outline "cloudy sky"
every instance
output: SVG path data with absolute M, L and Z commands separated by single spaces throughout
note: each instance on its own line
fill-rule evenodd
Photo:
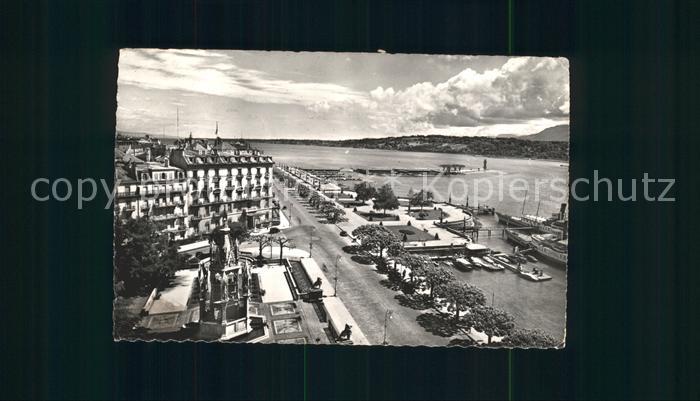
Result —
M 117 130 L 175 136 L 178 108 L 180 136 L 211 137 L 218 120 L 220 137 L 340 139 L 425 134 L 484 136 L 533 134 L 553 125 L 567 124 L 569 120 L 569 73 L 567 59 L 489 56 L 465 56 L 346 53 L 305 53 L 250 51 L 125 49 L 120 52 L 118 87 Z

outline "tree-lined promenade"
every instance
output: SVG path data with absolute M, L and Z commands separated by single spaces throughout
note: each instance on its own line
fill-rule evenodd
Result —
M 486 345 L 493 346 L 518 343 L 522 346 L 553 347 L 559 345 L 552 337 L 543 332 L 535 331 L 518 330 L 511 315 L 504 311 L 486 305 L 486 297 L 482 290 L 466 282 L 458 281 L 452 272 L 432 261 L 428 257 L 405 252 L 398 237 L 381 225 L 365 225 L 357 228 L 352 234 L 359 240 L 358 250 L 372 260 L 379 272 L 386 272 L 390 281 L 394 282 L 395 288 L 414 300 L 420 300 L 424 305 L 442 313 L 452 314 L 451 324 L 454 330 L 469 333 L 472 329 L 486 336 Z M 501 338 L 500 342 L 491 342 L 496 337 Z M 450 325 L 449 319 L 445 324 Z
M 416 338 L 426 345 L 446 344 L 473 345 L 483 344 L 490 346 L 550 347 L 557 346 L 557 341 L 542 331 L 523 330 L 516 327 L 513 317 L 506 312 L 487 305 L 486 296 L 482 290 L 466 282 L 457 280 L 451 271 L 435 263 L 425 256 L 408 253 L 403 249 L 403 240 L 381 224 L 365 224 L 354 229 L 351 234 L 354 242 L 339 236 L 337 232 L 320 223 L 309 211 L 322 212 L 324 202 L 334 203 L 325 207 L 329 210 L 342 207 L 315 188 L 299 179 L 289 180 L 289 175 L 279 182 L 294 190 L 298 198 L 290 198 L 300 223 L 316 227 L 322 247 L 314 247 L 314 258 L 327 259 L 329 267 L 342 254 L 348 255 L 336 273 L 340 276 L 340 295 L 360 324 L 367 323 L 364 332 L 377 335 L 370 328 L 381 327 L 381 321 L 387 310 L 393 310 L 393 323 L 402 326 L 405 333 L 415 333 L 402 340 L 393 340 L 397 344 L 415 344 Z M 360 202 L 373 201 L 373 208 L 385 215 L 389 211 L 398 209 L 398 201 L 389 186 L 376 189 L 365 182 L 355 187 L 354 200 Z M 419 208 L 428 204 L 431 194 L 420 191 L 411 200 L 411 204 Z M 367 271 L 379 273 L 381 289 L 377 288 L 377 279 L 367 275 Z M 379 299 L 385 310 L 372 309 Z M 332 213 L 320 212 L 321 216 L 333 217 Z

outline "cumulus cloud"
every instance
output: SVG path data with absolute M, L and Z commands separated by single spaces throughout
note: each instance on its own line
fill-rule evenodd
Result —
M 568 61 L 564 59 L 529 57 L 434 56 L 412 55 L 356 55 L 333 54 L 141 49 L 121 50 L 119 66 L 118 126 L 141 131 L 152 125 L 151 131 L 160 132 L 164 126 L 175 125 L 174 106 L 180 106 L 180 128 L 186 123 L 199 124 L 204 133 L 217 121 L 238 131 L 265 132 L 270 131 L 269 135 L 319 135 L 330 132 L 364 137 L 424 133 L 455 135 L 479 135 L 530 134 L 568 120 L 570 104 Z
M 445 81 L 435 84 L 428 82 L 418 83 L 401 90 L 379 87 L 369 92 L 368 101 L 356 103 L 366 109 L 374 127 L 400 133 L 452 127 L 476 127 L 499 124 L 519 124 L 538 119 L 565 119 L 569 112 L 569 81 L 568 62 L 564 59 L 519 57 L 510 59 L 499 68 L 478 72 L 468 68 Z M 322 107 L 316 107 L 315 111 L 334 111 L 333 103 L 324 103 Z M 344 102 L 343 108 L 348 108 L 348 103 Z
M 438 55 L 436 59 L 449 62 L 455 62 L 468 61 L 473 59 L 477 56 L 465 55 Z

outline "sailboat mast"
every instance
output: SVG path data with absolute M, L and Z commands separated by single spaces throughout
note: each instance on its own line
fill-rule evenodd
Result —
M 541 199 L 539 200 L 538 201 L 537 209 L 536 213 L 536 217 L 539 217 L 539 212 L 541 203 Z
M 521 214 L 522 215 L 524 215 L 525 206 L 528 194 L 528 192 L 526 189 L 525 199 L 524 197 L 523 204 Z

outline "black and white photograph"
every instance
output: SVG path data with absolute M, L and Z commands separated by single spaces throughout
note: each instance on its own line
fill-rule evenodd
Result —
M 569 174 L 569 60 L 561 57 L 538 57 L 363 53 L 160 49 L 122 49 L 119 54 L 115 145 L 113 339 L 131 341 L 206 341 L 279 344 L 405 346 L 451 346 L 497 348 L 562 348 L 566 347 Z
M 697 261 L 700 152 L 698 36 L 700 1 L 386 0 L 127 0 L 23 1 L 0 2 L 0 36 L 3 40 L 0 121 L 4 168 L 3 261 L 0 343 L 0 399 L 375 400 L 479 400 L 700 399 L 700 340 L 700 272 Z

